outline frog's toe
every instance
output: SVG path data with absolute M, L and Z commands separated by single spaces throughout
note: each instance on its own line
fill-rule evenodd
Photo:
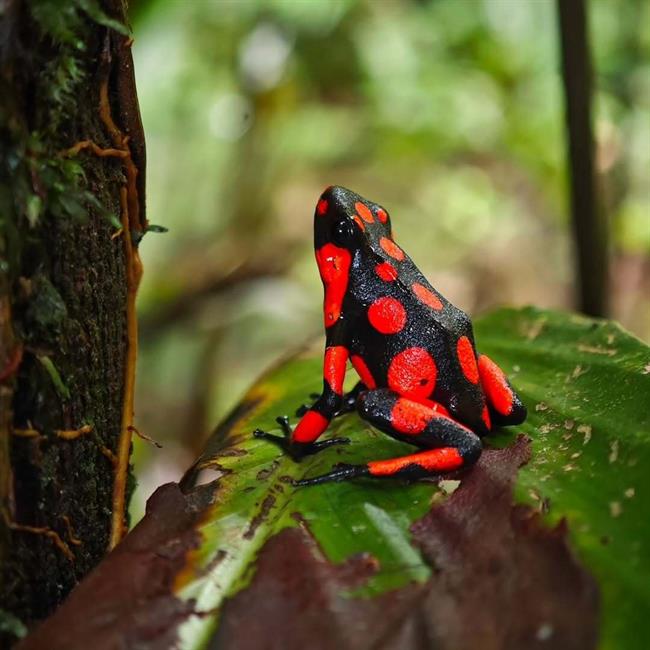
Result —
M 302 404 L 296 409 L 295 413 L 296 417 L 300 417 L 304 416 L 311 407 L 307 404 Z

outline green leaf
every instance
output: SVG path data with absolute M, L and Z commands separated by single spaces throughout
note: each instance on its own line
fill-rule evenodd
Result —
M 522 501 L 549 509 L 549 522 L 566 517 L 574 547 L 582 561 L 598 579 L 602 598 L 602 648 L 648 647 L 647 617 L 650 600 L 650 473 L 650 352 L 647 346 L 614 323 L 529 308 L 523 311 L 501 310 L 477 322 L 476 337 L 481 347 L 504 365 L 529 408 L 530 416 L 521 428 L 533 438 L 533 460 L 520 471 L 516 494 Z
M 566 517 L 571 543 L 583 567 L 595 576 L 601 591 L 601 648 L 640 647 L 648 637 L 644 617 L 650 597 L 650 523 L 648 463 L 650 459 L 650 354 L 647 347 L 615 324 L 531 308 L 522 310 L 500 310 L 475 322 L 478 348 L 499 363 L 510 377 L 530 410 L 526 425 L 502 432 L 485 441 L 494 446 L 510 445 L 521 430 L 532 438 L 532 460 L 519 471 L 516 497 L 544 513 L 549 526 Z M 427 580 L 432 570 L 412 543 L 411 524 L 429 511 L 432 502 L 445 498 L 434 484 L 359 481 L 294 490 L 286 480 L 325 472 L 336 462 L 359 462 L 413 452 L 411 448 L 372 429 L 354 414 L 337 419 L 330 428 L 332 435 L 350 435 L 354 444 L 330 449 L 296 464 L 266 442 L 252 439 L 251 432 L 256 427 L 280 434 L 274 417 L 291 413 L 321 386 L 321 352 L 317 349 L 272 369 L 249 393 L 238 410 L 215 433 L 192 473 L 214 471 L 219 479 L 216 501 L 199 527 L 203 541 L 177 585 L 182 598 L 195 598 L 197 610 L 213 610 L 248 584 L 255 571 L 256 556 L 268 539 L 286 527 L 306 525 L 329 562 L 341 563 L 358 553 L 370 553 L 380 568 L 362 587 L 348 596 L 370 597 Z M 202 648 L 218 622 L 216 615 L 191 619 L 181 627 L 185 648 Z

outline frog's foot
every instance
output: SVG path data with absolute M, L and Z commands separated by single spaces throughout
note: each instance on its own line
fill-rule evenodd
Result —
M 311 486 L 329 482 L 338 482 L 361 477 L 365 477 L 370 475 L 370 470 L 368 464 L 357 465 L 341 463 L 337 463 L 331 471 L 325 474 L 314 477 L 291 481 L 294 487 L 300 487 Z
M 254 437 L 260 439 L 264 439 L 278 446 L 295 461 L 298 461 L 305 456 L 315 454 L 331 446 L 341 444 L 347 444 L 351 441 L 348 438 L 336 437 L 316 442 L 304 443 L 297 442 L 292 439 L 292 430 L 287 416 L 280 416 L 275 419 L 280 426 L 285 436 L 280 436 L 266 432 L 260 429 L 256 429 L 253 433 Z

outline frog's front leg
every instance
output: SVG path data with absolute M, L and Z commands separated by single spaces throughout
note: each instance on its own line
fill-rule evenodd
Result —
M 334 444 L 344 444 L 350 441 L 346 438 L 334 438 L 324 441 L 316 442 L 343 405 L 343 386 L 348 356 L 348 348 L 344 345 L 327 345 L 324 356 L 323 385 L 323 392 L 313 405 L 305 413 L 292 431 L 287 417 L 283 416 L 276 419 L 284 430 L 284 437 L 276 436 L 258 429 L 254 431 L 254 436 L 268 440 L 278 445 L 296 460 L 306 455 L 313 454 Z
M 418 402 L 398 395 L 386 388 L 361 393 L 357 403 L 357 408 L 361 417 L 380 430 L 397 439 L 424 448 L 420 452 L 390 459 L 371 461 L 361 465 L 340 464 L 327 474 L 294 482 L 295 486 L 307 486 L 325 482 L 346 480 L 359 477 L 378 478 L 401 478 L 412 479 L 441 476 L 471 465 L 479 458 L 482 448 L 480 438 L 472 431 L 452 418 L 443 406 L 434 402 Z

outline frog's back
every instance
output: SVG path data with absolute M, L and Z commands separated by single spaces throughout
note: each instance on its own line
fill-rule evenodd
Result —
M 466 314 L 435 291 L 405 253 L 396 268 L 397 274 L 387 281 L 376 270 L 378 266 L 391 263 L 382 256 L 364 255 L 353 265 L 348 303 L 343 312 L 355 321 L 351 344 L 351 359 L 363 379 L 371 377 L 371 387 L 387 387 L 402 395 L 420 399 L 431 399 L 441 403 L 452 412 L 469 414 L 469 421 L 480 421 L 482 398 L 481 388 L 468 382 L 463 375 L 457 352 L 458 341 L 463 338 L 473 344 L 473 336 L 471 322 Z M 460 385 L 466 388 L 460 394 L 456 388 Z

